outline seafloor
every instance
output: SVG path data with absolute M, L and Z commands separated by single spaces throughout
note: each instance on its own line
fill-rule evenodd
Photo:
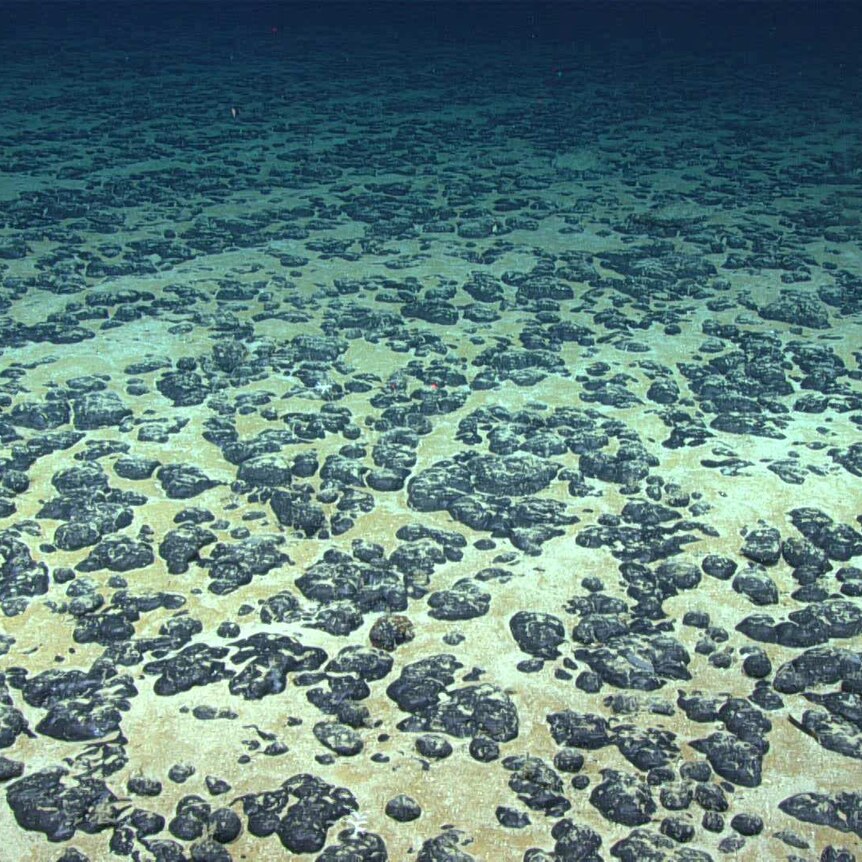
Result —
M 774 41 L 702 33 L 693 46 L 674 28 L 584 29 L 561 41 L 541 18 L 493 35 L 442 10 L 427 22 L 339 21 L 338 6 L 306 19 L 271 10 L 217 15 L 200 5 L 180 14 L 130 15 L 108 7 L 8 15 L 2 41 L 0 156 L 0 860 L 319 860 L 323 862 L 568 862 L 735 859 L 846 862 L 862 854 L 862 103 L 858 57 Z

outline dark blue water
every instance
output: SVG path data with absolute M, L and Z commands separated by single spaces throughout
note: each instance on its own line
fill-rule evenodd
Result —
M 0 2 L 0 850 L 0 859 L 105 859 L 515 862 L 660 858 L 846 860 L 860 857 L 859 718 L 862 564 L 862 3 L 158 3 Z

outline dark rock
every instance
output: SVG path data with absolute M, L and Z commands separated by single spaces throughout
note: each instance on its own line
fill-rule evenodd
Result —
M 778 590 L 774 581 L 764 572 L 752 567 L 736 575 L 733 579 L 732 585 L 735 592 L 745 595 L 753 604 L 760 606 L 778 604 Z
M 251 582 L 253 577 L 264 575 L 285 563 L 289 563 L 290 559 L 281 549 L 285 542 L 284 536 L 260 534 L 252 536 L 236 544 L 217 543 L 205 563 L 209 570 L 210 579 L 209 590 L 218 595 L 226 595 Z
M 57 428 L 69 422 L 70 416 L 70 408 L 66 401 L 58 401 L 30 402 L 32 401 L 20 402 L 13 407 L 8 416 L 11 425 L 39 431 L 50 430 Z
M 527 654 L 546 659 L 553 659 L 559 657 L 560 653 L 558 648 L 566 639 L 565 629 L 560 619 L 552 615 L 538 612 L 520 611 L 512 616 L 509 621 L 509 628 L 520 649 Z
M 554 859 L 558 862 L 600 862 L 601 858 L 599 852 L 602 842 L 600 835 L 588 826 L 575 823 L 569 818 L 563 818 L 553 825 L 551 834 L 555 841 L 554 852 Z
M 444 460 L 412 477 L 407 486 L 409 506 L 418 511 L 431 511 L 446 510 L 459 499 L 473 491 L 470 475 L 465 467 L 450 460 Z
M 570 748 L 563 748 L 555 754 L 553 762 L 555 768 L 559 771 L 567 773 L 577 773 L 582 769 L 585 763 L 585 757 L 580 752 Z
M 701 629 L 705 629 L 709 626 L 710 618 L 708 613 L 701 611 L 687 611 L 683 617 L 683 625 L 689 626 Z
M 154 459 L 149 459 L 141 456 L 125 455 L 117 459 L 113 466 L 114 471 L 117 476 L 125 479 L 138 481 L 149 479 L 155 471 L 160 466 L 160 462 Z
M 207 775 L 205 778 L 205 782 L 208 792 L 212 795 L 222 795 L 231 791 L 232 787 L 228 782 L 215 776 Z
M 694 740 L 689 743 L 694 750 L 705 754 L 714 770 L 722 777 L 735 784 L 746 787 L 760 786 L 762 765 L 762 751 L 756 746 L 730 733 L 718 731 L 706 738 Z
M 168 778 L 173 782 L 179 784 L 183 784 L 196 773 L 195 767 L 189 764 L 178 763 L 172 765 L 168 771 Z
M 664 686 L 666 679 L 691 679 L 687 667 L 691 659 L 682 644 L 667 635 L 658 635 L 648 639 L 633 635 L 614 637 L 607 646 L 591 649 L 579 649 L 575 651 L 575 657 L 585 662 L 606 683 L 619 688 L 652 691 Z
M 170 839 L 153 839 L 148 842 L 147 849 L 154 857 L 154 862 L 188 862 L 187 858 L 184 853 L 182 845 Z
M 319 852 L 324 846 L 329 829 L 340 819 L 358 809 L 358 804 L 352 794 L 345 788 L 336 787 L 311 774 L 299 774 L 285 780 L 278 789 L 240 797 L 248 820 L 248 832 L 260 838 L 276 833 L 288 852 L 299 854 Z
M 862 794 L 855 791 L 846 791 L 833 796 L 824 793 L 812 792 L 796 794 L 781 801 L 778 806 L 781 811 L 801 821 L 818 825 L 824 825 L 844 833 L 853 832 L 862 838 Z
M 156 381 L 156 386 L 159 392 L 173 402 L 174 407 L 196 406 L 204 402 L 208 394 L 208 388 L 200 374 L 194 371 L 178 371 L 176 372 L 167 372 Z
M 459 847 L 462 833 L 454 829 L 448 829 L 438 836 L 424 840 L 417 856 L 417 862 L 475 862 L 475 858 L 467 852 L 462 851 Z
M 743 555 L 756 563 L 767 566 L 776 564 L 781 556 L 781 536 L 778 530 L 773 527 L 763 525 L 747 531 L 745 535 L 745 541 L 741 549 Z
M 737 625 L 736 629 L 754 640 L 791 647 L 810 647 L 822 644 L 833 638 L 853 638 L 862 633 L 862 611 L 857 604 L 844 599 L 832 597 L 789 614 L 787 619 L 777 622 L 773 617 L 762 614 L 755 614 L 745 618 Z
M 467 463 L 473 486 L 478 491 L 485 494 L 519 496 L 537 493 L 547 488 L 559 471 L 559 465 L 551 463 L 530 453 L 515 453 L 508 456 L 478 456 Z
M 853 475 L 858 476 L 862 476 L 862 444 L 857 442 L 852 444 L 845 449 L 836 448 L 829 450 L 830 455 L 836 463 L 840 464 L 843 468 Z
M 752 744 L 765 754 L 768 750 L 768 745 L 765 741 L 766 736 L 772 728 L 771 722 L 761 711 L 746 698 L 729 697 L 718 711 L 718 716 L 728 730 L 743 740 Z
M 431 688 L 429 702 L 417 708 L 417 700 L 421 702 L 424 685 L 408 692 L 405 688 L 405 673 L 387 689 L 387 693 L 404 709 L 406 703 L 411 704 L 411 716 L 399 722 L 398 729 L 405 731 L 429 731 L 446 733 L 459 738 L 471 738 L 482 735 L 503 743 L 518 736 L 518 717 L 514 703 L 504 691 L 490 684 L 481 684 L 448 691 L 448 699 L 441 703 Z M 414 666 L 405 667 L 405 672 Z
M 346 636 L 359 629 L 363 623 L 362 613 L 353 602 L 346 600 L 332 602 L 325 606 L 321 606 L 316 609 L 311 620 L 307 623 L 310 627 L 319 629 L 332 635 L 341 636 Z
M 604 452 L 585 452 L 580 457 L 580 469 L 585 477 L 593 478 L 627 487 L 633 487 L 648 475 L 650 467 L 657 463 L 640 446 L 629 443 L 622 443 L 615 455 Z
M 461 578 L 454 583 L 451 588 L 430 594 L 427 600 L 430 607 L 429 616 L 438 619 L 454 621 L 471 619 L 482 616 L 488 613 L 491 598 L 490 593 L 482 589 L 478 583 L 471 578 Z
M 709 832 L 719 834 L 725 829 L 725 821 L 723 816 L 716 811 L 712 810 L 706 810 L 703 815 L 701 822 L 702 827 Z
M 0 600 L 4 604 L 19 598 L 26 599 L 45 594 L 49 587 L 48 568 L 44 562 L 36 562 L 32 557 L 29 549 L 25 543 L 8 531 L 2 531 L 0 535 Z
M 830 559 L 846 562 L 852 557 L 862 554 L 862 534 L 847 524 L 835 523 L 832 518 L 816 508 L 798 508 L 791 510 L 790 515 L 793 525 L 814 545 L 825 552 Z
M 94 778 L 79 779 L 73 784 L 65 784 L 64 780 L 70 771 L 60 766 L 36 771 L 16 781 L 8 786 L 6 794 L 8 803 L 19 826 L 25 830 L 44 833 L 50 842 L 59 842 L 71 839 L 79 829 L 90 835 L 110 827 L 117 816 L 116 802 L 117 798 L 102 781 Z
M 177 464 L 168 464 L 160 467 L 156 473 L 156 477 L 165 493 L 171 499 L 186 499 L 194 497 L 222 483 L 211 479 L 199 468 L 193 465 Z
M 720 580 L 729 580 L 737 570 L 737 566 L 736 562 L 728 558 L 712 554 L 704 557 L 701 565 L 705 573 Z
M 854 710 L 849 702 L 841 703 L 838 699 L 842 695 L 838 695 L 828 700 L 824 698 L 823 703 L 837 708 L 835 713 L 824 710 L 804 710 L 801 720 L 790 717 L 791 723 L 817 741 L 823 748 L 857 760 L 862 760 L 862 741 L 859 724 L 851 720 L 858 717 L 853 713 L 860 713 L 858 708 Z M 840 710 L 845 705 L 851 709 Z M 847 698 L 856 698 L 853 694 Z
M 229 689 L 233 695 L 241 695 L 246 701 L 258 700 L 266 696 L 282 693 L 287 689 L 287 674 L 317 670 L 326 660 L 327 656 L 324 650 L 316 647 L 308 647 L 292 637 L 261 632 L 232 643 L 231 647 L 235 650 L 230 662 L 235 665 L 245 664 L 244 668 L 230 680 Z M 224 675 L 233 675 L 231 671 L 226 671 Z M 222 655 L 227 651 L 218 650 Z
M 111 735 L 119 729 L 121 718 L 121 712 L 112 704 L 100 702 L 99 697 L 86 701 L 63 701 L 53 704 L 44 718 L 37 724 L 36 729 L 39 733 L 53 738 L 71 742 L 77 742 L 102 738 Z
M 451 756 L 453 749 L 451 744 L 444 738 L 430 734 L 422 734 L 415 739 L 415 747 L 418 753 L 422 756 L 432 760 L 441 760 Z
M 183 509 L 175 515 L 174 522 L 178 524 L 184 524 L 189 523 L 198 525 L 213 522 L 216 518 L 209 510 L 199 507 L 188 507 Z
M 100 392 L 89 392 L 79 395 L 73 400 L 74 412 L 73 426 L 79 430 L 93 430 L 102 428 L 119 426 L 123 420 L 132 415 L 131 409 L 124 405 L 118 396 L 114 392 L 104 391 Z
M 764 824 L 762 818 L 758 815 L 743 813 L 735 814 L 730 823 L 731 828 L 744 836 L 753 836 L 758 835 L 762 832 Z
M 695 830 L 692 824 L 679 818 L 673 817 L 666 817 L 661 821 L 660 830 L 661 833 L 671 838 L 678 843 L 689 843 L 695 836 Z
M 655 403 L 667 405 L 676 403 L 679 399 L 680 395 L 680 391 L 678 385 L 672 380 L 656 380 L 651 384 L 646 394 L 647 398 Z
M 400 794 L 387 801 L 385 808 L 385 813 L 392 819 L 398 822 L 410 822 L 419 818 L 422 812 L 418 803 L 411 797 L 404 794 Z
M 724 812 L 728 810 L 729 806 L 725 793 L 721 786 L 716 784 L 704 783 L 698 783 L 695 787 L 695 800 L 701 808 L 708 812 Z
M 552 767 L 539 758 L 530 756 L 511 756 L 502 761 L 503 766 L 512 773 L 509 780 L 509 787 L 517 794 L 519 799 L 531 809 L 544 812 L 547 816 L 560 817 L 572 807 L 565 797 L 562 780 Z
M 273 512 L 281 525 L 300 531 L 307 537 L 313 536 L 326 529 L 327 523 L 327 518 L 323 508 L 307 499 L 297 492 L 285 490 L 278 488 L 271 494 L 270 502 Z
M 680 767 L 680 775 L 683 779 L 700 783 L 709 781 L 712 775 L 712 770 L 708 763 L 704 761 L 685 761 Z
M 13 760 L 4 756 L 0 756 L 0 782 L 4 782 L 21 776 L 24 771 L 24 763 L 19 761 Z
M 363 750 L 364 744 L 359 734 L 349 726 L 335 722 L 328 722 L 322 721 L 315 724 L 313 730 L 315 736 L 325 747 L 341 756 L 349 757 L 357 755 Z
M 495 816 L 499 824 L 506 828 L 511 828 L 515 829 L 524 828 L 532 824 L 528 814 L 506 806 L 498 806 L 495 810 Z
M 660 803 L 665 810 L 676 811 L 680 811 L 687 810 L 690 806 L 694 796 L 693 791 L 688 785 L 680 784 L 676 784 L 671 786 L 662 787 L 660 791 Z
M 601 769 L 602 780 L 593 790 L 590 796 L 590 803 L 606 818 L 612 822 L 628 826 L 638 826 L 650 822 L 657 809 L 648 785 L 630 775 L 611 769 Z
M 412 640 L 416 636 L 412 621 L 408 617 L 398 614 L 388 614 L 377 619 L 371 628 L 369 635 L 370 641 L 375 647 L 391 652 L 399 646 Z
M 499 745 L 496 741 L 484 736 L 478 736 L 471 739 L 469 746 L 469 752 L 472 758 L 483 763 L 489 763 L 499 758 L 500 754 L 500 749 Z
M 242 824 L 238 815 L 231 808 L 222 807 L 212 811 L 207 822 L 207 829 L 212 839 L 221 844 L 231 843 L 241 834 Z
M 59 525 L 54 535 L 54 544 L 60 551 L 74 551 L 97 544 L 102 535 L 102 531 L 96 523 L 84 521 L 76 521 Z
M 781 830 L 773 833 L 773 836 L 788 845 L 797 849 L 808 849 L 810 845 L 800 836 L 790 830 Z
M 588 750 L 597 750 L 613 743 L 608 731 L 607 721 L 598 715 L 578 713 L 570 710 L 562 712 L 548 714 L 547 719 L 550 726 L 551 734 L 557 745 Z
M 199 553 L 202 548 L 215 542 L 217 538 L 214 533 L 195 524 L 184 524 L 177 528 L 166 532 L 159 546 L 159 555 L 167 564 L 168 573 L 175 575 L 187 572 L 191 561 L 201 561 Z
M 211 812 L 211 805 L 200 797 L 195 795 L 183 796 L 177 803 L 175 815 L 168 824 L 168 829 L 175 838 L 184 841 L 194 841 L 201 838 L 207 826 Z
M 800 291 L 790 290 L 782 290 L 780 297 L 758 309 L 758 314 L 764 319 L 804 326 L 815 329 L 830 329 L 829 317 L 824 306 L 818 299 Z
M 19 735 L 29 733 L 27 721 L 22 712 L 13 706 L 10 698 L 4 697 L 0 702 L 0 749 L 11 747 Z M 0 683 L 0 693 L 5 688 Z
M 701 573 L 699 568 L 694 564 L 688 561 L 672 559 L 661 563 L 655 569 L 656 578 L 659 583 L 672 589 L 667 589 L 667 594 L 674 594 L 679 590 L 687 590 L 696 588 L 701 580 Z
M 772 665 L 768 657 L 762 650 L 753 648 L 743 661 L 742 668 L 743 672 L 749 677 L 755 679 L 765 679 L 772 671 Z
M 628 634 L 629 628 L 622 616 L 598 613 L 585 613 L 575 628 L 572 636 L 574 641 L 585 645 L 600 644 L 606 643 L 617 637 Z
M 620 752 L 634 766 L 643 771 L 650 770 L 650 776 L 654 775 L 658 768 L 665 767 L 679 752 L 679 748 L 674 742 L 676 736 L 672 732 L 655 728 L 642 729 L 629 726 L 623 726 L 616 728 L 613 740 Z
M 211 838 L 205 838 L 192 845 L 190 852 L 190 858 L 191 862 L 232 862 L 232 857 L 228 850 Z
M 283 591 L 270 595 L 265 599 L 260 608 L 260 619 L 264 624 L 294 622 L 301 618 L 300 604 L 296 597 L 289 592 Z M 237 636 L 235 634 L 226 636 Z
M 394 662 L 391 656 L 381 650 L 355 645 L 342 648 L 336 656 L 327 663 L 324 669 L 328 673 L 352 673 L 367 681 L 373 681 L 385 678 L 392 669 Z
M 153 563 L 155 558 L 151 547 L 148 543 L 123 535 L 116 536 L 110 535 L 104 537 L 85 559 L 76 565 L 75 570 L 81 572 L 91 572 L 105 569 L 116 572 L 126 572 L 147 567 Z
M 171 696 L 198 686 L 208 685 L 233 676 L 234 672 L 227 669 L 223 659 L 230 651 L 225 647 L 211 647 L 205 644 L 195 644 L 186 647 L 171 657 L 147 663 L 143 668 L 145 673 L 158 675 L 154 688 L 155 693 L 162 696 Z
M 254 486 L 276 486 L 290 484 L 292 477 L 292 467 L 290 462 L 278 453 L 269 453 L 247 459 L 241 463 L 237 474 L 239 479 Z
M 621 862 L 661 862 L 671 859 L 689 862 L 712 862 L 712 858 L 708 853 L 688 847 L 680 849 L 674 840 L 664 835 L 645 829 L 634 829 L 627 837 L 616 842 L 611 848 L 611 854 Z
M 140 775 L 129 777 L 126 785 L 128 793 L 149 797 L 156 797 L 160 795 L 162 791 L 162 784 L 158 780 Z
M 803 537 L 792 536 L 782 542 L 782 555 L 785 561 L 792 567 L 811 567 L 823 572 L 827 571 L 830 565 L 826 554 L 822 549 L 817 547 L 809 540 Z
M 718 847 L 720 852 L 724 854 L 737 854 L 745 845 L 745 838 L 739 835 L 731 835 L 722 839 L 719 843 Z
M 451 654 L 442 654 L 429 657 L 407 665 L 403 669 L 398 680 L 390 684 L 387 689 L 387 695 L 398 704 L 399 708 L 407 712 L 418 711 L 438 704 L 442 693 L 454 683 L 454 672 L 464 666 Z
M 337 843 L 328 847 L 316 858 L 315 862 L 350 862 L 354 860 L 358 862 L 387 862 L 388 858 L 384 841 L 380 836 L 360 828 L 351 827 L 340 832 L 337 837 Z

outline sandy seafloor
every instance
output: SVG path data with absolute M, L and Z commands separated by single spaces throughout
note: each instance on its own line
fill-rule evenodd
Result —
M 355 7 L 129 8 L 62 5 L 3 9 L 0 158 L 0 860 L 489 860 L 846 860 L 862 858 L 862 121 L 852 6 L 830 7 L 817 21 L 725 6 L 714 20 L 664 10 L 509 7 Z

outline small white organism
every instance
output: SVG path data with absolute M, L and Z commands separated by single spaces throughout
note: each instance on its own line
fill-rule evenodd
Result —
M 351 829 L 353 833 L 360 836 L 367 831 L 368 817 L 357 810 L 351 812 L 347 818 L 348 825 Z

